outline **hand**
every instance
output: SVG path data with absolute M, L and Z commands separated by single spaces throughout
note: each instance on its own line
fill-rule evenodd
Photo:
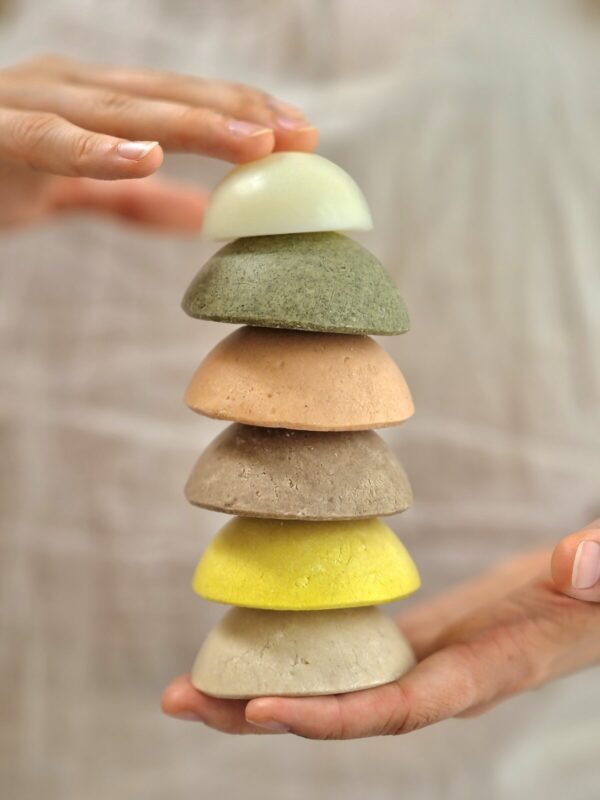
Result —
M 400 617 L 399 624 L 412 643 L 420 663 L 398 682 L 369 690 L 337 696 L 305 698 L 264 697 L 248 701 L 225 701 L 208 697 L 194 689 L 186 675 L 175 680 L 163 693 L 162 706 L 166 713 L 179 718 L 202 721 L 219 730 L 232 733 L 289 732 L 313 739 L 342 739 L 409 732 L 448 718 L 471 716 L 483 712 L 499 702 L 561 676 L 600 663 L 600 605 L 593 604 L 600 601 L 600 519 L 587 528 L 564 539 L 554 550 L 529 554 L 493 570 L 483 576 L 416 607 Z
M 34 223 L 60 210 L 83 209 L 105 212 L 153 226 L 188 229 L 200 226 L 206 197 L 203 193 L 153 180 L 128 181 L 149 176 L 161 166 L 164 150 L 189 152 L 240 163 L 265 156 L 274 150 L 314 150 L 319 132 L 305 120 L 299 110 L 256 89 L 236 84 L 151 71 L 91 66 L 58 57 L 43 57 L 0 71 L 0 227 Z

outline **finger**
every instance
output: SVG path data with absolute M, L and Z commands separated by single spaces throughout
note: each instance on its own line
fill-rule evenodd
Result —
M 406 733 L 458 715 L 475 706 L 490 702 L 505 690 L 510 682 L 515 680 L 510 662 L 499 668 L 498 655 L 488 648 L 479 650 L 464 644 L 456 644 L 430 656 L 419 664 L 400 681 L 370 690 L 337 696 L 310 698 L 262 698 L 249 701 L 246 707 L 246 720 L 254 725 L 270 730 L 283 729 L 300 736 L 316 739 L 348 739 L 382 735 Z
M 294 151 L 313 152 L 317 147 L 319 140 L 319 130 L 313 125 L 296 120 L 291 120 L 279 118 L 275 122 L 275 151 Z
M 186 104 L 210 107 L 232 116 L 239 116 L 253 109 L 264 120 L 275 112 L 300 119 L 305 116 L 301 109 L 285 101 L 281 101 L 264 91 L 239 83 L 179 74 L 174 72 L 145 69 L 134 69 L 97 65 L 80 62 L 60 56 L 43 56 L 28 62 L 28 75 L 34 72 L 47 76 L 65 79 L 75 83 L 113 88 L 125 93 L 152 98 L 170 100 Z
M 540 574 L 549 573 L 550 553 L 547 549 L 528 553 L 512 559 L 489 570 L 482 575 L 436 595 L 428 600 L 417 604 L 396 618 L 399 626 L 411 644 L 419 661 L 438 648 L 439 638 L 447 628 L 455 624 L 467 614 L 471 614 L 478 608 L 495 602 L 506 596 L 509 592 Z
M 112 90 L 104 93 L 112 96 L 116 90 L 118 96 L 143 97 L 156 101 L 168 101 L 191 109 L 215 111 L 227 119 L 255 123 L 257 129 L 266 128 L 273 131 L 274 149 L 278 151 L 291 150 L 311 152 L 316 149 L 319 139 L 318 129 L 305 119 L 300 110 L 261 91 L 248 87 L 223 81 L 212 81 L 165 73 L 85 67 L 76 80 Z M 168 143 L 159 136 L 160 141 L 168 147 Z M 225 157 L 217 153 L 217 157 Z M 232 158 L 237 162 L 240 158 Z
M 245 85 L 226 81 L 212 80 L 166 72 L 105 67 L 78 63 L 65 59 L 49 58 L 44 69 L 75 83 L 107 88 L 127 95 L 169 101 L 198 108 L 212 109 L 227 117 L 256 123 L 273 129 L 275 134 L 275 149 L 311 151 L 316 148 L 318 141 L 318 130 L 304 119 L 304 115 L 300 109 L 265 92 Z
M 0 107 L 0 158 L 41 171 L 63 176 L 83 176 L 102 179 L 135 178 L 144 177 L 154 172 L 162 162 L 162 150 L 156 141 L 129 141 L 89 131 L 76 126 L 56 115 L 37 111 L 29 112 Z
M 134 181 L 105 182 L 89 179 L 74 179 L 70 178 L 58 179 L 50 204 L 53 211 L 88 211 L 106 213 L 128 221 L 164 230 L 183 231 L 196 231 L 200 229 L 206 204 L 207 195 L 194 189 L 177 184 L 151 178 Z
M 272 129 L 266 125 L 230 118 L 210 109 L 193 107 L 177 103 L 135 97 L 108 90 L 56 83 L 0 82 L 0 102 L 5 105 L 22 109 L 33 109 L 57 114 L 82 127 L 125 139 L 159 141 L 166 150 L 193 152 L 238 163 L 260 158 L 272 152 L 275 146 L 275 137 Z
M 161 698 L 161 708 L 164 713 L 181 720 L 202 722 L 215 729 L 223 732 L 235 734 L 260 733 L 269 733 L 274 731 L 260 730 L 246 722 L 244 712 L 246 701 L 222 700 L 205 695 L 194 688 L 190 681 L 189 675 L 182 675 L 174 680 L 165 690 Z
M 576 599 L 592 602 L 600 602 L 600 518 L 582 530 L 563 539 L 556 547 L 552 555 L 551 566 L 553 581 L 558 590 L 567 595 Z

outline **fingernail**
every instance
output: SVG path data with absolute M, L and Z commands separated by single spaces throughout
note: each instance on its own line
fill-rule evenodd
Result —
M 277 732 L 289 732 L 290 728 L 283 724 L 274 720 L 265 720 L 260 722 L 256 722 L 252 720 L 247 720 L 251 724 L 264 729 Z
M 232 119 L 227 122 L 227 126 L 228 130 L 236 135 L 244 137 L 254 137 L 268 133 L 272 133 L 272 129 L 263 125 L 259 125 L 243 120 Z
M 314 126 L 303 119 L 294 119 L 284 116 L 279 116 L 276 120 L 277 127 L 286 130 L 298 132 L 302 131 L 315 130 Z
M 274 97 L 269 99 L 267 104 L 271 109 L 279 114 L 292 118 L 304 118 L 304 113 L 300 108 Z
M 138 161 L 144 158 L 158 145 L 157 141 L 128 141 L 118 143 L 116 147 L 117 153 L 122 157 L 131 160 Z
M 186 721 L 191 721 L 198 722 L 202 721 L 200 717 L 196 714 L 192 712 L 188 711 L 184 711 L 173 715 L 175 719 Z
M 585 540 L 580 543 L 577 549 L 574 561 L 572 577 L 571 582 L 573 587 L 577 589 L 587 589 L 593 587 L 600 579 L 600 543 L 593 540 Z

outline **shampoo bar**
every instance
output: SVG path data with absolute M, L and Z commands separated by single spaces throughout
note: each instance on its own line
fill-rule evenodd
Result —
M 194 590 L 205 599 L 230 605 L 279 610 L 314 610 L 373 605 L 394 601 L 419 589 L 420 581 L 416 567 L 407 551 L 388 526 L 376 519 L 338 522 L 310 522 L 263 520 L 236 517 L 227 524 L 210 543 L 198 565 L 193 580 Z
M 266 235 L 338 230 L 370 230 L 372 226 L 371 215 L 364 196 L 355 182 L 342 168 L 319 155 L 300 152 L 277 152 L 260 159 L 234 167 L 215 188 L 210 195 L 203 222 L 203 236 L 208 239 L 231 239 Z
M 235 331 L 219 343 L 200 364 L 186 392 L 186 403 L 191 409 L 207 416 L 260 426 L 322 431 L 358 430 L 397 425 L 412 416 L 414 408 L 409 389 L 398 367 L 381 346 L 367 336 L 326 334 L 245 327 Z
M 405 304 L 381 263 L 363 247 L 349 238 L 337 233 L 320 233 L 251 237 L 236 240 L 218 251 L 201 269 L 187 290 L 182 303 L 183 308 L 191 317 L 259 326 L 335 333 L 397 335 L 409 330 L 409 319 Z
M 208 635 L 194 663 L 191 679 L 194 686 L 205 693 L 216 697 L 238 699 L 274 695 L 323 695 L 361 690 L 397 680 L 414 665 L 415 661 L 411 648 L 393 621 L 375 607 L 315 612 L 280 612 L 237 608 L 231 609 Z
M 407 509 L 412 501 L 412 492 L 406 473 L 384 440 L 372 431 L 338 432 L 319 432 L 266 428 L 234 424 L 221 433 L 200 456 L 186 484 L 186 497 L 192 504 L 218 511 L 242 516 L 316 520 L 347 519 L 395 514 Z

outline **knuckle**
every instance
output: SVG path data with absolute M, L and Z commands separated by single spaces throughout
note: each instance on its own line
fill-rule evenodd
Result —
M 270 106 L 270 101 L 267 95 L 257 91 L 249 89 L 246 87 L 240 87 L 240 91 L 235 93 L 231 98 L 230 109 L 230 113 L 234 116 L 243 118 L 246 117 L 253 120 L 268 121 L 272 116 L 272 110 Z
M 189 106 L 184 106 L 174 112 L 171 128 L 171 138 L 174 145 L 179 148 L 186 149 L 190 148 L 198 139 L 199 132 L 204 132 L 205 137 L 210 135 L 212 139 L 216 134 L 211 129 L 215 128 L 224 121 L 224 117 L 216 112 L 210 112 L 204 109 L 200 109 Z
M 74 165 L 82 164 L 90 159 L 97 149 L 101 137 L 93 133 L 83 132 L 76 135 L 72 140 L 71 149 Z
M 234 116 L 239 119 L 246 119 L 253 122 L 268 125 L 272 123 L 273 117 L 273 112 L 262 104 L 254 103 L 245 103 L 235 110 Z
M 341 697 L 335 696 L 335 704 L 328 711 L 326 718 L 326 723 L 323 727 L 319 726 L 306 737 L 322 740 L 339 740 L 351 738 L 351 734 L 346 716 L 344 712 L 344 702 Z
M 368 735 L 395 735 L 403 731 L 407 723 L 408 712 L 411 707 L 409 695 L 405 688 L 398 683 L 385 687 L 389 692 L 373 694 L 372 698 L 373 708 L 373 723 Z
M 13 123 L 13 135 L 19 146 L 27 151 L 36 148 L 46 139 L 53 134 L 59 122 L 59 118 L 56 114 L 38 112 L 32 112 L 15 115 Z
M 336 709 L 329 726 L 322 737 L 325 740 L 335 740 L 347 738 L 347 728 L 342 703 L 339 698 L 337 698 Z
M 240 83 L 221 81 L 212 85 L 219 88 L 219 100 L 218 107 L 225 113 L 235 118 L 262 116 L 263 120 L 267 118 L 269 110 L 267 107 L 269 103 L 270 97 L 267 93 Z
M 205 111 L 188 105 L 183 105 L 175 111 L 176 122 L 184 129 L 191 128 L 205 122 L 207 115 Z
M 389 735 L 393 736 L 402 734 L 414 730 L 416 726 L 413 727 L 413 721 L 408 712 L 405 712 L 399 720 L 397 711 L 388 710 L 381 718 L 379 729 L 374 733 L 377 735 Z
M 412 732 L 431 724 L 438 720 L 438 715 L 431 709 L 417 704 L 409 692 L 403 686 L 397 685 L 398 698 L 395 709 L 388 712 L 388 718 L 386 724 L 382 729 L 381 733 L 387 735 L 401 735 Z M 399 716 L 398 712 L 398 707 L 405 709 Z
M 99 112 L 113 114 L 115 113 L 120 114 L 131 110 L 134 103 L 135 99 L 128 95 L 119 92 L 103 91 L 97 94 L 94 100 L 94 105 Z
M 399 725 L 397 723 L 387 732 L 383 732 L 392 735 L 401 735 L 413 732 L 434 723 L 437 719 L 434 714 L 423 711 L 419 712 L 414 710 L 407 713 Z

